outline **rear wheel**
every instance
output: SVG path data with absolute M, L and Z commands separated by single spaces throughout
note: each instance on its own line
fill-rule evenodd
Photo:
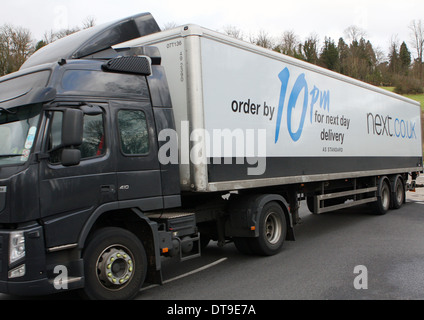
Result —
M 375 203 L 375 213 L 379 215 L 383 215 L 387 213 L 390 208 L 391 200 L 391 193 L 390 189 L 389 180 L 385 177 L 381 177 L 378 184 L 377 195 L 377 200 Z
M 393 200 L 392 199 L 394 209 L 399 209 L 403 204 L 405 200 L 405 187 L 402 179 L 401 176 L 397 176 L 393 184 L 394 187 Z
M 282 247 L 287 234 L 287 226 L 284 212 L 280 205 L 276 202 L 271 202 L 263 207 L 259 223 L 259 237 L 250 239 L 250 247 L 254 253 L 261 255 L 269 256 L 277 254 Z
M 85 285 L 83 292 L 87 298 L 97 300 L 126 300 L 134 298 L 139 291 L 146 277 L 147 265 L 147 260 L 145 251 L 143 246 L 139 239 L 133 234 L 125 229 L 111 227 L 98 230 L 90 239 L 84 253 Z

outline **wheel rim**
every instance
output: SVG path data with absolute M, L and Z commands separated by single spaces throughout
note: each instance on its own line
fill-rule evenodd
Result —
M 265 220 L 265 232 L 267 240 L 270 244 L 275 244 L 279 242 L 281 238 L 282 230 L 282 223 L 277 213 L 273 212 L 269 212 Z
M 119 245 L 112 245 L 104 250 L 98 257 L 96 266 L 97 278 L 102 285 L 104 287 L 110 290 L 120 290 L 128 284 L 133 276 L 135 266 L 133 257 L 130 250 L 123 246 Z

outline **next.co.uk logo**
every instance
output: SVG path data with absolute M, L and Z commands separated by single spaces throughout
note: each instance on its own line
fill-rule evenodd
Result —
M 301 137 L 305 123 L 305 119 L 307 114 L 308 108 L 310 108 L 310 119 L 311 125 L 313 120 L 313 113 L 314 109 L 318 104 L 321 109 L 328 112 L 330 111 L 330 90 L 323 91 L 319 89 L 314 85 L 312 90 L 310 91 L 304 72 L 298 76 L 298 77 L 293 86 L 290 94 L 287 106 L 287 126 L 289 135 L 294 142 L 297 142 Z M 279 78 L 282 84 L 278 108 L 275 138 L 275 143 L 279 142 L 281 123 L 283 116 L 283 112 L 286 100 L 290 79 L 290 72 L 287 67 L 279 74 Z M 299 126 L 295 129 L 292 123 L 295 108 L 298 100 L 301 94 L 303 90 L 303 103 Z

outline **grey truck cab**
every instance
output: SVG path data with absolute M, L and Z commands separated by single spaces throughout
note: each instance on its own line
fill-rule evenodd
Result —
M 119 22 L 98 28 L 71 40 L 66 39 L 34 55 L 19 72 L 0 78 L 0 292 L 27 295 L 52 293 L 64 288 L 69 289 L 89 286 L 90 281 L 99 284 L 85 294 L 92 298 L 106 298 L 101 292 L 115 293 L 114 298 L 127 298 L 135 293 L 146 277 L 160 283 L 160 262 L 158 241 L 143 242 L 137 233 L 148 235 L 150 240 L 158 236 L 158 223 L 145 217 L 142 212 L 180 206 L 180 198 L 178 168 L 172 165 L 161 165 L 158 160 L 158 142 L 156 133 L 164 128 L 174 128 L 172 108 L 164 72 L 160 65 L 160 55 L 154 47 L 116 52 L 109 46 L 159 29 L 148 13 Z M 99 252 L 92 253 L 100 248 L 99 244 L 112 239 L 112 243 L 103 245 Z M 95 261 L 86 260 L 84 265 L 83 255 L 93 256 Z M 104 50 L 98 58 L 90 56 Z

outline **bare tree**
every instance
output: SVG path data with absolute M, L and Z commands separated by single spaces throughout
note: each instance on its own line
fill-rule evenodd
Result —
M 281 52 L 285 54 L 292 55 L 293 55 L 294 51 L 295 51 L 298 44 L 298 40 L 293 30 L 289 30 L 291 31 L 285 31 L 282 37 L 281 44 Z
M 0 75 L 4 75 L 13 72 L 17 71 L 26 60 L 32 53 L 34 49 L 32 43 L 31 32 L 27 29 L 20 27 L 16 27 L 9 25 L 5 25 L 0 28 Z
M 230 25 L 226 25 L 223 29 L 224 33 L 227 35 L 232 37 L 236 39 L 243 40 L 244 40 L 244 36 L 241 30 L 238 28 L 234 26 Z
M 11 72 L 10 69 L 10 38 L 8 32 L 8 28 L 6 25 L 0 28 L 0 76 L 2 76 L 6 74 Z
M 96 18 L 93 16 L 90 16 L 86 17 L 83 21 L 83 29 L 87 29 L 95 26 L 96 24 Z
M 424 39 L 424 28 L 422 20 L 413 20 L 410 25 L 410 29 L 412 33 L 412 44 L 415 49 L 416 49 L 417 55 L 417 60 L 419 71 L 419 77 L 421 81 L 423 78 L 423 65 L 422 67 L 423 61 Z
M 175 29 L 173 28 L 177 27 L 177 23 L 175 22 L 167 22 L 169 23 L 165 23 L 162 29 L 162 30 L 166 30 Z
M 285 31 L 282 36 L 280 42 L 281 43 L 277 46 L 276 51 L 278 51 L 286 55 L 293 56 L 295 56 L 297 52 L 298 46 L 299 48 L 300 43 L 297 36 L 292 29 L 291 31 Z
M 96 18 L 92 16 L 88 16 L 83 20 L 82 24 L 82 28 L 76 26 L 72 28 L 64 29 L 58 31 L 54 31 L 51 29 L 50 31 L 46 31 L 44 34 L 43 39 L 38 42 L 35 48 L 35 51 L 55 41 L 82 30 L 83 29 L 87 29 L 95 26 L 96 24 Z
M 359 42 L 360 39 L 366 37 L 366 33 L 364 30 L 357 26 L 353 25 L 351 25 L 344 31 L 345 35 L 345 37 L 353 43 L 354 42 Z
M 274 45 L 274 42 L 271 36 L 266 31 L 262 30 L 260 30 L 258 35 L 256 36 L 254 36 L 250 35 L 250 42 L 257 45 L 268 49 L 272 49 Z

